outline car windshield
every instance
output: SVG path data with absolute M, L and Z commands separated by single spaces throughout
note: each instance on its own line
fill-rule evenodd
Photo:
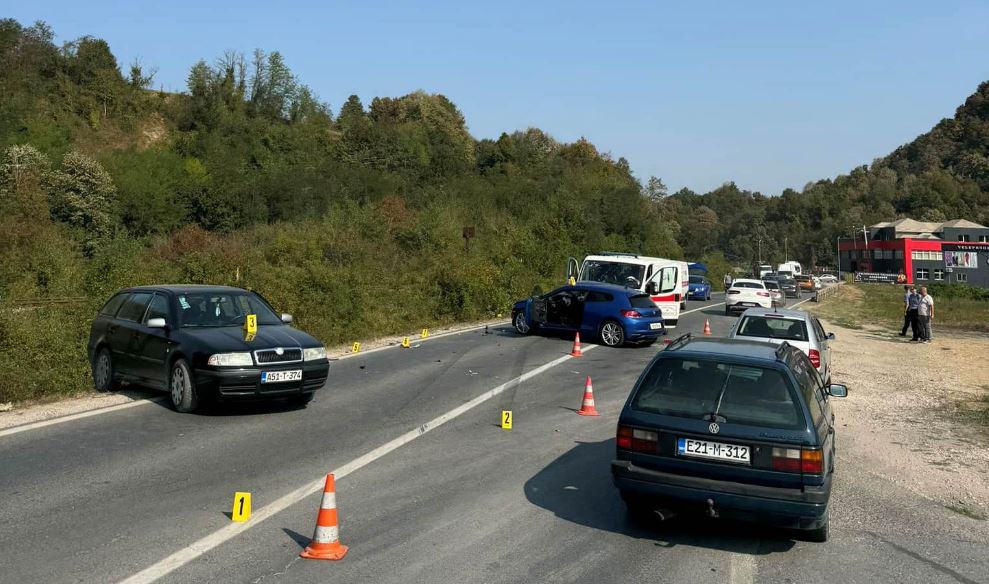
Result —
M 703 284 L 704 282 L 704 278 L 700 276 L 690 276 L 689 278 L 689 282 L 693 284 Z
M 756 366 L 746 366 L 706 360 L 668 358 L 657 360 L 644 377 L 631 403 L 632 409 L 658 414 L 697 419 L 708 419 L 713 414 L 723 417 L 727 422 L 785 429 L 796 429 L 804 427 L 802 412 L 790 386 L 780 371 Z
M 643 281 L 645 266 L 620 262 L 598 261 L 585 261 L 581 275 L 581 280 L 614 284 L 625 286 L 633 283 L 628 280 L 633 277 L 635 287 L 640 287 Z
M 808 339 L 805 321 L 801 320 L 776 317 L 754 316 L 745 316 L 740 324 L 737 335 L 748 337 L 768 338 L 797 341 L 807 341 Z
M 278 325 L 283 323 L 280 318 L 269 305 L 256 294 L 249 292 L 198 292 L 178 295 L 177 301 L 179 327 L 210 327 L 243 326 L 247 314 L 256 314 L 258 325 Z

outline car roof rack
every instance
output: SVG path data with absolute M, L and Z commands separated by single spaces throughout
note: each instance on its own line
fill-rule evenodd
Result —
M 680 347 L 680 346 L 688 341 L 692 338 L 692 334 L 688 332 L 689 333 L 684 334 L 673 340 L 670 344 L 666 346 L 666 350 L 673 350 Z
M 777 361 L 784 361 L 784 357 L 786 353 L 791 346 L 789 342 L 784 340 L 777 348 L 775 352 L 776 357 Z
M 637 254 L 626 252 L 614 252 L 604 251 L 597 254 L 603 256 L 624 257 L 628 257 L 637 258 L 640 256 Z

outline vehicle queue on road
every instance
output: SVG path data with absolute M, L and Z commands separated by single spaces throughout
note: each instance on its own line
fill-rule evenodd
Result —
M 735 279 L 725 292 L 725 314 L 742 312 L 727 339 L 693 339 L 689 333 L 666 345 L 649 364 L 634 385 L 619 418 L 612 475 L 632 515 L 648 511 L 662 519 L 683 511 L 758 520 L 804 530 L 811 541 L 826 541 L 828 534 L 828 509 L 834 465 L 834 416 L 828 400 L 848 394 L 845 386 L 831 383 L 830 341 L 834 339 L 816 318 L 800 311 L 776 309 L 793 278 L 766 275 L 761 279 Z M 97 390 L 110 391 L 123 381 L 167 390 L 177 411 L 193 412 L 205 404 L 244 399 L 288 399 L 303 407 L 326 382 L 329 365 L 325 346 L 292 325 L 292 315 L 278 313 L 257 293 L 228 286 L 144 286 L 122 290 L 107 301 L 93 322 L 88 351 Z M 688 295 L 710 300 L 710 281 L 689 279 L 687 263 L 625 254 L 602 254 L 586 258 L 563 287 L 516 302 L 511 314 L 514 331 L 524 336 L 538 331 L 581 334 L 610 347 L 652 344 L 676 324 Z

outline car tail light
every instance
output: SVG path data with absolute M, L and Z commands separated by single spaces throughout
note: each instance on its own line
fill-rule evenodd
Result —
M 819 449 L 774 448 L 772 450 L 772 469 L 776 471 L 793 473 L 820 474 L 823 472 L 823 452 Z
M 809 358 L 811 362 L 815 368 L 819 369 L 821 365 L 821 360 L 819 351 L 815 349 L 809 349 Z
M 731 289 L 727 292 L 729 295 L 733 295 L 740 294 L 740 291 L 738 290 Z
M 761 297 L 769 297 L 771 293 L 767 292 L 760 291 L 756 293 L 758 294 L 757 295 Z
M 823 470 L 823 452 L 819 449 L 803 449 L 801 452 L 801 471 L 806 474 L 822 474 Z
M 629 450 L 643 452 L 655 452 L 658 441 L 658 432 L 632 428 L 627 426 L 618 426 L 616 444 L 619 449 Z
M 639 318 L 643 315 L 634 309 L 626 309 L 621 311 L 622 317 L 633 318 Z

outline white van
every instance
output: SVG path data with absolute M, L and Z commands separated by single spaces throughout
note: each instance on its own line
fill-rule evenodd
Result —
M 777 271 L 778 273 L 785 272 L 790 272 L 792 276 L 802 275 L 802 267 L 800 263 L 796 261 L 787 261 L 778 265 Z
M 621 285 L 647 293 L 661 310 L 667 328 L 675 328 L 681 311 L 685 306 L 689 281 L 688 264 L 682 261 L 620 253 L 605 253 L 589 255 L 579 265 L 575 258 L 569 258 L 567 277 L 575 280 L 600 282 Z

